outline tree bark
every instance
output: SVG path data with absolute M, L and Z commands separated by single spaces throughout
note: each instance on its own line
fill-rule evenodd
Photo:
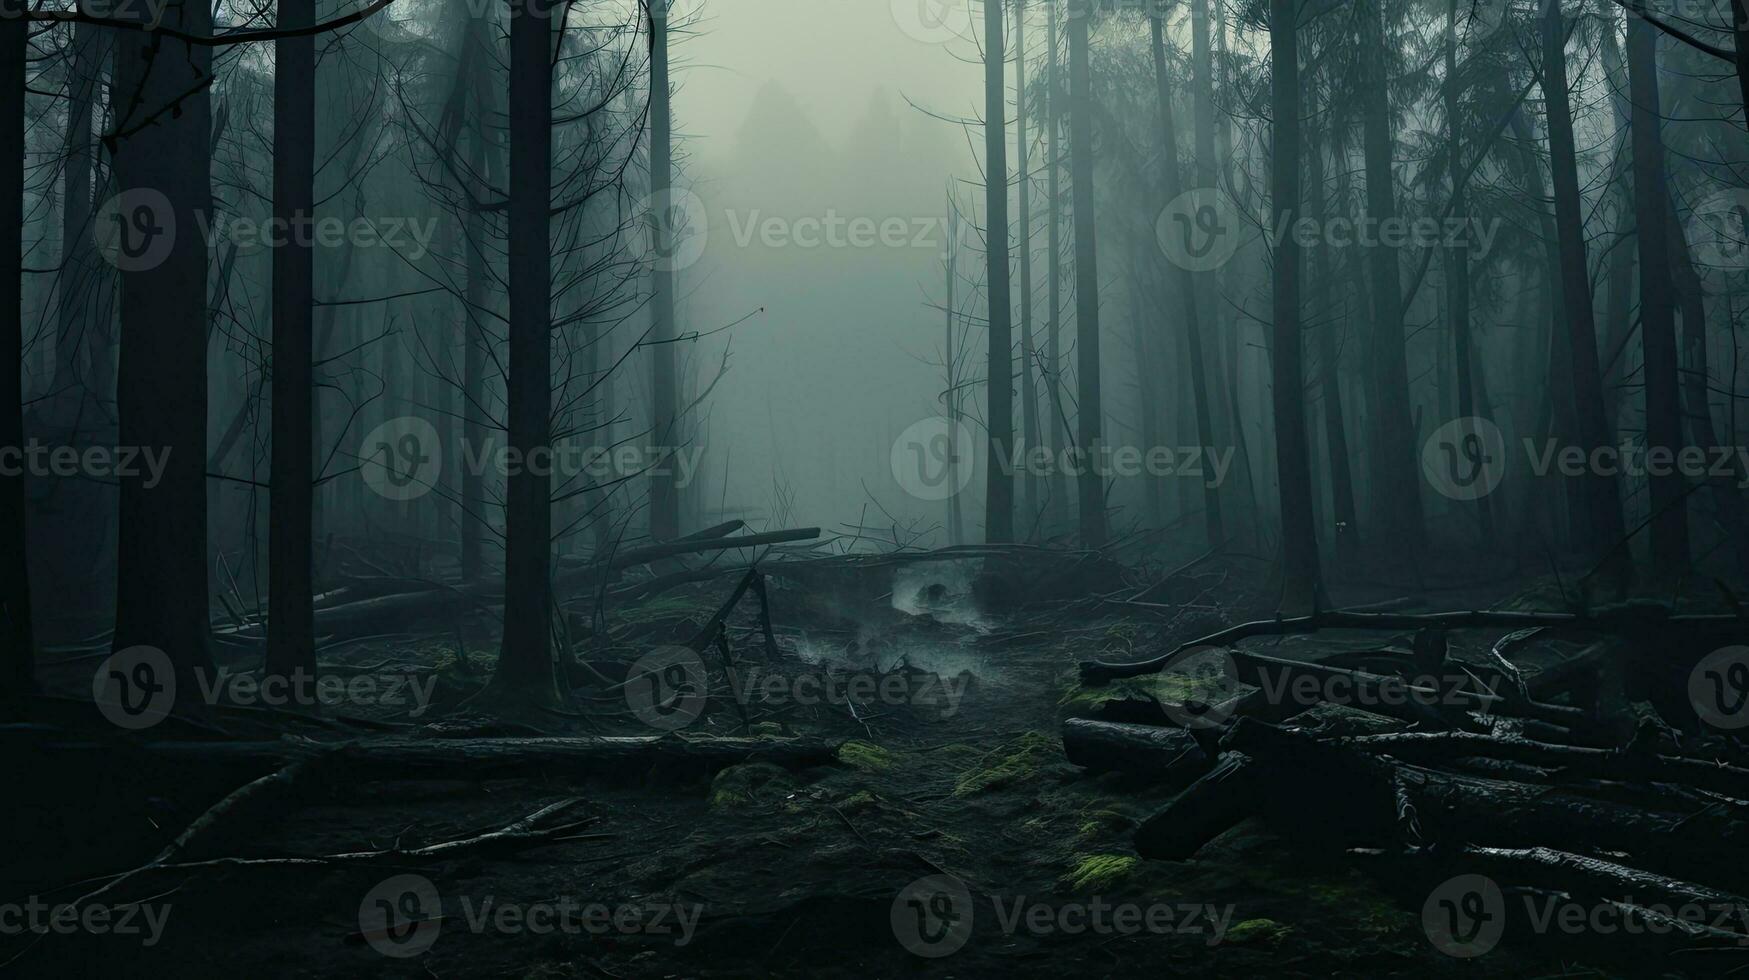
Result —
M 650 29 L 651 87 L 650 198 L 657 217 L 651 224 L 656 261 L 652 270 L 651 336 L 653 365 L 652 408 L 654 448 L 661 463 L 652 468 L 650 483 L 650 534 L 656 541 L 671 540 L 680 536 L 679 489 L 673 475 L 672 453 L 677 441 L 677 382 L 675 348 L 676 327 L 670 231 L 672 166 L 671 95 L 668 48 L 668 0 L 650 0 Z
M 549 0 L 531 0 L 511 7 L 509 113 L 510 126 L 508 290 L 509 294 L 508 445 L 524 459 L 549 448 L 551 398 L 550 361 L 551 326 L 550 258 L 552 6 Z M 507 477 L 505 610 L 501 655 L 491 686 L 516 697 L 550 701 L 556 694 L 556 678 L 551 650 L 550 526 L 551 522 L 550 478 L 524 467 Z
M 950 448 L 948 461 L 950 486 L 958 487 L 958 472 L 960 448 L 957 444 L 960 428 L 960 396 L 955 351 L 957 256 L 960 219 L 955 201 L 951 195 L 948 199 L 949 215 L 948 254 L 945 261 L 945 299 L 946 310 L 944 364 L 950 439 L 955 443 Z M 961 496 L 956 492 L 948 497 L 947 531 L 950 546 L 963 543 Z
M 206 429 L 208 400 L 207 349 L 209 316 L 207 286 L 209 250 L 201 231 L 210 209 L 212 49 L 156 33 L 119 36 L 116 47 L 112 149 L 116 183 L 126 205 L 118 220 L 120 351 L 117 399 L 121 445 L 168 452 L 161 480 L 149 487 L 141 476 L 120 479 L 115 650 L 146 644 L 164 652 L 173 664 L 176 711 L 202 711 L 194 670 L 208 668 L 209 598 L 207 579 Z M 212 16 L 205 4 L 184 4 L 166 8 L 163 27 L 197 36 L 211 34 Z
M 1640 302 L 1645 388 L 1646 440 L 1648 455 L 1661 449 L 1674 455 L 1681 446 L 1681 420 L 1678 389 L 1678 372 L 1666 214 L 1668 206 L 1657 55 L 1657 29 L 1638 16 L 1628 17 L 1628 52 L 1636 223 L 1640 246 Z M 1673 577 L 1688 570 L 1690 554 L 1683 478 L 1666 465 L 1666 474 L 1649 474 L 1652 564 L 1659 575 Z M 1642 13 L 1645 0 L 1637 0 Z
M 1004 462 L 1013 457 L 1013 383 L 1006 133 L 1005 34 L 1002 0 L 984 0 L 985 34 L 985 162 L 988 331 L 987 391 L 986 542 L 1001 543 L 1013 541 L 1014 486 Z
M 1210 767 L 1211 761 L 1192 733 L 1184 729 L 1149 725 L 1111 722 L 1072 717 L 1064 722 L 1062 731 L 1065 754 L 1071 764 L 1099 772 L 1113 771 L 1133 773 L 1167 784 L 1198 778 Z
M 0 0 L 0 228 L 6 231 L 0 238 L 0 447 L 24 447 L 22 368 L 23 342 L 22 297 L 26 122 L 25 111 L 29 24 L 23 17 L 24 0 Z M 22 467 L 15 474 L 0 473 L 0 711 L 11 713 L 5 706 L 34 689 L 34 656 L 25 524 L 26 486 Z
M 1202 326 L 1197 299 L 1197 282 L 1195 273 L 1176 265 L 1176 286 L 1183 308 L 1197 437 L 1205 452 L 1213 451 L 1214 441 L 1203 346 Z M 1183 191 L 1178 152 L 1177 129 L 1165 53 L 1162 19 L 1156 16 L 1151 18 L 1151 43 L 1163 145 L 1163 187 L 1166 200 L 1175 200 Z M 1219 548 L 1226 540 L 1219 488 L 1203 480 L 1206 540 L 1210 548 Z
M 1273 293 L 1272 392 L 1282 536 L 1282 572 L 1281 611 L 1288 615 L 1312 611 L 1321 592 L 1305 411 L 1305 392 L 1300 324 L 1300 280 L 1301 250 L 1297 235 L 1289 233 L 1276 243 L 1273 259 Z M 1300 142 L 1300 83 L 1298 57 L 1298 0 L 1271 0 L 1270 17 L 1272 104 L 1272 198 L 1274 217 L 1282 227 L 1293 229 L 1301 216 Z
M 1715 427 L 1710 400 L 1710 372 L 1708 366 L 1704 288 L 1695 269 L 1684 231 L 1672 202 L 1669 218 L 1673 276 L 1682 320 L 1682 343 L 1687 362 L 1681 369 L 1686 414 L 1693 445 L 1704 447 L 1724 446 Z M 1746 476 L 1740 454 L 1735 454 L 1728 465 L 1728 474 L 1722 477 L 1708 477 L 1708 483 L 1717 519 L 1729 539 L 1739 574 L 1749 574 L 1749 512 L 1741 489 Z
M 1065 439 L 1061 376 L 1062 364 L 1061 339 L 1062 300 L 1061 291 L 1061 213 L 1062 209 L 1060 143 L 1062 90 L 1060 81 L 1058 3 L 1050 1 L 1047 6 L 1047 79 L 1044 124 L 1047 128 L 1047 192 L 1049 200 L 1047 243 L 1048 253 L 1048 300 L 1045 381 L 1047 443 L 1053 460 L 1060 460 Z M 1046 509 L 1046 527 L 1052 534 L 1068 526 L 1067 487 L 1061 467 L 1052 466 L 1045 486 L 1049 499 Z
M 478 208 L 471 208 L 465 220 L 466 274 L 465 299 L 467 310 L 463 359 L 463 440 L 469 446 L 482 447 L 486 439 L 484 420 L 486 400 L 485 382 L 487 333 L 484 324 L 492 284 L 486 260 L 487 223 Z M 490 22 L 483 16 L 475 18 L 470 28 L 470 43 L 477 47 L 469 59 L 473 124 L 470 139 L 470 171 L 483 182 L 476 189 L 476 199 L 483 200 L 504 171 L 499 141 L 492 137 L 489 121 L 496 107 L 490 86 L 489 65 L 493 65 Z M 483 534 L 488 518 L 482 473 L 465 467 L 462 477 L 461 565 L 463 581 L 473 583 L 483 579 Z
M 1457 416 L 1465 419 L 1476 415 L 1473 379 L 1469 255 L 1466 240 L 1447 250 L 1448 308 L 1454 366 Z M 1468 221 L 1462 138 L 1462 92 L 1459 84 L 1457 51 L 1459 5 L 1462 0 L 1448 0 L 1448 27 L 1446 49 L 1445 112 L 1448 130 L 1448 169 L 1452 186 L 1449 219 L 1456 221 Z M 1474 502 L 1483 541 L 1491 543 L 1493 539 L 1492 512 L 1485 497 Z
M 1423 537 L 1423 516 L 1413 436 L 1405 344 L 1398 249 L 1381 244 L 1368 250 L 1373 298 L 1370 411 L 1373 431 L 1371 496 L 1380 542 L 1411 557 L 1421 552 Z M 1393 163 L 1394 142 L 1384 57 L 1372 58 L 1373 74 L 1364 87 L 1362 112 L 1367 219 L 1382 224 L 1396 215 Z M 1386 3 L 1380 2 L 1377 11 L 1361 12 L 1366 51 L 1385 52 L 1384 17 Z
M 1027 55 L 1025 25 L 1025 0 L 1015 0 L 1016 130 L 1021 343 L 1021 388 L 1023 437 L 1018 444 L 1026 450 L 1043 443 L 1039 431 L 1038 398 L 1035 380 L 1037 368 L 1032 308 L 1033 298 L 1030 148 L 1028 128 L 1028 98 L 1026 80 Z M 1040 479 L 1028 466 L 1022 473 L 1021 513 L 1026 541 L 1035 538 L 1041 515 Z
M 272 253 L 272 430 L 270 467 L 269 600 L 266 666 L 269 675 L 288 676 L 295 671 L 314 672 L 313 555 L 313 248 L 307 235 L 293 231 Z M 275 41 L 273 180 L 273 213 L 291 229 L 307 228 L 314 216 L 315 38 L 307 35 Z M 315 23 L 315 0 L 278 0 L 277 28 L 307 28 Z
M 79 359 L 80 348 L 95 339 L 84 336 L 100 275 L 92 253 L 91 229 L 93 142 L 91 134 L 92 114 L 99 72 L 100 27 L 76 23 L 70 26 L 71 37 L 67 87 L 68 99 L 65 153 L 62 166 L 63 188 L 61 266 L 58 277 L 57 304 L 56 375 L 50 390 L 73 395 L 65 403 L 74 409 L 68 417 L 55 419 L 58 424 L 76 425 L 78 407 L 85 403 L 87 386 L 94 382 Z
M 1359 527 L 1354 494 L 1351 455 L 1346 425 L 1337 340 L 1337 323 L 1331 287 L 1335 274 L 1331 267 L 1329 247 L 1314 250 L 1314 275 L 1315 307 L 1325 321 L 1317 330 L 1320 366 L 1319 377 L 1331 487 L 1332 537 L 1339 561 L 1347 565 L 1355 558 Z M 1327 227 L 1329 209 L 1325 186 L 1325 169 L 1321 142 L 1315 142 L 1307 158 L 1311 197 L 1309 211 L 1318 227 Z M 1346 144 L 1340 137 L 1342 129 L 1332 114 L 1330 125 L 1331 144 L 1339 148 Z
M 1605 405 L 1598 356 L 1592 292 L 1588 268 L 1565 54 L 1567 26 L 1558 4 L 1549 4 L 1542 23 L 1543 61 L 1543 86 L 1546 96 L 1562 302 L 1567 322 L 1575 425 L 1586 454 L 1615 442 Z M 1614 547 L 1626 533 L 1615 478 L 1593 473 L 1584 478 L 1592 550 L 1597 554 Z
M 1083 547 L 1102 548 L 1107 538 L 1103 479 L 1092 465 L 1102 443 L 1102 407 L 1100 373 L 1099 288 L 1094 207 L 1092 127 L 1093 113 L 1088 45 L 1091 4 L 1086 2 L 1070 7 L 1068 26 L 1071 94 L 1070 139 L 1072 197 L 1075 250 L 1077 328 L 1077 447 L 1083 455 L 1078 482 L 1079 525 Z

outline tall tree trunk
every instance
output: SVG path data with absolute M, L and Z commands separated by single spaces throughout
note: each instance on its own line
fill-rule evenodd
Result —
M 680 536 L 679 488 L 674 478 L 674 453 L 678 447 L 674 282 L 674 272 L 668 235 L 670 229 L 672 168 L 671 91 L 669 72 L 669 29 L 667 9 L 669 0 L 650 0 L 651 61 L 650 124 L 650 197 L 656 218 L 651 227 L 656 258 L 652 271 L 651 334 L 653 365 L 653 435 L 658 463 L 652 470 L 650 489 L 650 534 L 657 541 L 671 540 Z
M 1061 337 L 1062 304 L 1061 287 L 1061 223 L 1060 138 L 1062 106 L 1059 53 L 1058 2 L 1048 2 L 1047 6 L 1047 76 L 1044 124 L 1047 129 L 1047 193 L 1049 200 L 1047 241 L 1048 253 L 1048 300 L 1045 383 L 1046 438 L 1053 460 L 1061 460 L 1065 439 L 1061 376 L 1062 366 Z M 1048 497 L 1046 527 L 1050 533 L 1059 532 L 1068 526 L 1067 487 L 1061 466 L 1052 465 L 1046 483 Z
M 1640 17 L 1629 16 L 1627 47 L 1632 115 L 1633 167 L 1637 232 L 1640 243 L 1640 303 L 1643 352 L 1647 452 L 1677 453 L 1681 444 L 1681 420 L 1678 389 L 1678 371 L 1666 219 L 1667 197 L 1657 52 L 1657 29 Z M 1661 577 L 1673 577 L 1687 570 L 1690 558 L 1686 513 L 1684 479 L 1666 464 L 1664 475 L 1650 474 L 1651 550 L 1653 565 Z
M 212 47 L 185 44 L 162 32 L 129 35 L 116 42 L 114 135 L 110 136 L 116 181 L 124 206 L 116 217 L 119 274 L 120 350 L 117 399 L 120 444 L 168 453 L 161 477 L 153 486 L 142 476 L 120 479 L 115 650 L 148 645 L 164 652 L 173 667 L 176 710 L 201 712 L 195 671 L 210 669 L 206 483 L 208 245 L 200 231 L 210 212 Z M 166 7 L 164 27 L 197 37 L 212 33 L 211 9 L 201 3 Z
M 1022 421 L 1024 437 L 1019 444 L 1027 449 L 1043 443 L 1039 430 L 1038 398 L 1035 381 L 1037 368 L 1032 315 L 1033 299 L 1030 149 L 1028 127 L 1028 98 L 1026 82 L 1026 65 L 1025 0 L 1016 0 L 1015 10 L 1016 113 L 1016 147 L 1017 151 L 1020 288 Z M 1030 466 L 1023 470 L 1021 512 L 1026 541 L 1035 538 L 1041 515 L 1040 481 Z
M 1005 36 L 1002 0 L 984 0 L 985 26 L 985 106 L 987 287 L 988 299 L 987 428 L 986 541 L 993 543 L 1013 541 L 1014 486 L 1006 465 L 1014 443 L 1013 422 L 1013 384 L 1006 132 Z
M 957 445 L 960 428 L 960 398 L 954 334 L 957 317 L 956 297 L 957 273 L 957 250 L 960 218 L 955 201 L 950 194 L 948 201 L 949 213 L 948 254 L 945 261 L 945 326 L 944 367 L 950 441 L 947 479 L 950 487 L 959 488 L 958 470 L 961 447 Z M 956 492 L 948 496 L 947 528 L 950 546 L 964 543 L 961 495 Z
M 269 675 L 288 676 L 295 671 L 313 673 L 316 667 L 314 644 L 312 506 L 313 490 L 313 250 L 307 235 L 293 234 L 272 251 L 272 427 L 270 468 L 269 589 L 266 666 Z M 313 36 L 282 38 L 275 42 L 273 178 L 273 213 L 290 228 L 307 227 L 314 216 L 315 54 Z M 304 29 L 315 23 L 315 0 L 278 0 L 277 28 Z
M 1421 552 L 1424 531 L 1407 373 L 1399 258 L 1397 249 L 1382 243 L 1368 250 L 1373 301 L 1371 416 L 1373 425 L 1372 494 L 1380 543 L 1411 558 Z M 1386 57 L 1371 57 L 1374 74 L 1363 87 L 1363 135 L 1367 218 L 1378 227 L 1396 217 L 1393 160 L 1394 140 L 1387 88 Z M 1374 11 L 1361 12 L 1366 51 L 1384 53 L 1384 1 Z
M 1448 309 L 1456 389 L 1457 417 L 1468 418 L 1476 414 L 1473 380 L 1469 254 L 1466 242 L 1446 251 L 1446 268 L 1448 283 Z M 1465 185 L 1461 116 L 1463 101 L 1459 83 L 1457 51 L 1459 0 L 1448 0 L 1448 25 L 1446 53 L 1445 111 L 1448 129 L 1448 167 L 1451 183 L 1450 219 L 1454 221 L 1468 221 Z M 1492 513 L 1486 498 L 1474 502 L 1483 540 L 1491 545 L 1493 537 Z
M 1272 389 L 1282 536 L 1282 573 L 1281 612 L 1292 615 L 1311 612 L 1320 590 L 1305 405 L 1300 328 L 1300 278 L 1301 250 L 1297 235 L 1287 233 L 1276 244 L 1272 265 L 1273 293 Z M 1301 212 L 1300 141 L 1300 82 L 1298 60 L 1298 0 L 1270 0 L 1270 20 L 1273 133 L 1271 158 L 1273 218 L 1283 227 L 1294 228 Z
M 1720 447 L 1728 444 L 1721 441 L 1712 416 L 1706 333 L 1705 294 L 1673 202 L 1669 212 L 1669 237 L 1672 253 L 1672 268 L 1682 321 L 1682 344 L 1686 354 L 1686 364 L 1682 369 L 1684 400 L 1693 446 Z M 1728 462 L 1728 474 L 1707 480 L 1719 524 L 1727 534 L 1738 574 L 1749 574 L 1749 509 L 1742 490 L 1746 476 L 1740 453 L 1736 453 Z
M 466 271 L 463 370 L 463 440 L 476 452 L 482 451 L 486 436 L 485 420 L 486 324 L 491 285 L 486 259 L 488 226 L 479 208 L 470 208 L 465 220 Z M 473 122 L 470 136 L 469 168 L 481 181 L 474 196 L 482 201 L 504 175 L 499 141 L 492 137 L 490 121 L 496 109 L 488 66 L 497 63 L 491 52 L 492 24 L 484 15 L 474 18 L 469 39 L 477 48 L 467 60 L 472 77 L 470 82 Z M 464 582 L 477 582 L 483 577 L 483 539 L 488 520 L 482 473 L 473 467 L 464 467 L 462 478 L 461 569 Z
M 1565 55 L 1567 26 L 1558 4 L 1550 4 L 1542 22 L 1543 86 L 1546 95 L 1562 306 L 1566 314 L 1575 432 L 1588 456 L 1596 449 L 1615 444 L 1605 404 L 1598 355 L 1592 290 L 1589 275 Z M 1592 551 L 1597 554 L 1615 547 L 1626 532 L 1615 477 L 1592 473 L 1585 478 L 1584 499 Z
M 1107 537 L 1103 479 L 1094 464 L 1102 442 L 1102 406 L 1100 380 L 1099 283 L 1097 271 L 1093 179 L 1094 164 L 1092 141 L 1093 110 L 1088 45 L 1090 4 L 1071 9 L 1068 23 L 1070 72 L 1070 163 L 1075 250 L 1077 329 L 1077 439 L 1082 457 L 1078 481 L 1079 524 L 1083 547 L 1102 548 Z
M 1520 289 L 1518 322 L 1523 325 L 1523 335 L 1538 342 L 1525 351 L 1525 364 L 1538 364 L 1532 391 L 1537 399 L 1535 420 L 1530 429 L 1533 439 L 1553 439 L 1562 443 L 1577 441 L 1572 413 L 1573 402 L 1567 322 L 1561 288 L 1561 260 L 1557 225 L 1546 203 L 1553 198 L 1538 167 L 1525 173 L 1527 194 L 1538 219 L 1543 247 L 1543 278 L 1548 287 L 1545 303 L 1532 314 L 1531 269 L 1521 271 L 1526 286 Z M 1579 484 L 1551 471 L 1536 479 L 1537 489 L 1527 488 L 1524 518 L 1529 521 L 1538 510 L 1545 512 L 1549 519 L 1548 536 L 1520 535 L 1521 540 L 1542 550 L 1545 539 L 1558 548 L 1567 548 L 1574 539 L 1589 537 L 1590 532 Z M 1530 125 L 1528 112 L 1515 112 L 1510 121 L 1514 138 L 1524 145 L 1533 145 L 1539 140 Z
M 70 393 L 71 415 L 55 421 L 73 425 L 85 400 L 84 387 L 94 382 L 79 363 L 78 351 L 94 339 L 85 337 L 98 272 L 91 253 L 91 181 L 93 157 L 92 112 L 100 69 L 98 61 L 100 27 L 78 23 L 69 26 L 72 35 L 68 68 L 68 112 L 63 167 L 62 247 L 58 289 L 58 327 L 56 343 L 56 375 L 50 390 Z
M 532 0 L 512 6 L 508 114 L 510 129 L 508 267 L 509 317 L 509 360 L 507 384 L 508 446 L 517 457 L 526 461 L 549 451 L 551 398 L 550 346 L 551 316 L 550 274 L 551 120 L 552 17 L 550 0 Z M 508 475 L 506 494 L 506 559 L 504 622 L 501 654 L 492 686 L 515 696 L 547 701 L 555 696 L 556 680 L 551 651 L 551 502 L 550 477 L 524 466 Z
M 1206 453 L 1215 449 L 1203 348 L 1202 326 L 1197 299 L 1197 283 L 1195 273 L 1176 265 L 1176 285 L 1183 308 L 1197 436 Z M 1166 59 L 1161 16 L 1153 16 L 1151 20 L 1151 43 L 1163 144 L 1163 176 L 1164 194 L 1168 201 L 1177 199 L 1183 191 L 1179 162 L 1176 120 Z M 1206 540 L 1210 548 L 1219 547 L 1226 539 L 1219 489 L 1203 480 Z
M 1353 560 L 1359 532 L 1340 372 L 1340 361 L 1337 342 L 1337 323 L 1331 289 L 1334 278 L 1328 244 L 1314 250 L 1314 308 L 1325 322 L 1317 330 L 1320 363 L 1319 388 L 1322 399 L 1328 467 L 1330 472 L 1333 527 L 1331 531 L 1338 559 L 1345 565 Z M 1322 144 L 1315 140 L 1307 156 L 1311 196 L 1309 213 L 1317 227 L 1328 227 L 1329 212 Z M 1342 127 L 1332 114 L 1327 124 L 1332 145 L 1339 149 L 1346 144 L 1340 137 Z
M 1139 260 L 1144 254 L 1131 234 L 1127 249 L 1133 263 L 1128 285 L 1130 312 L 1131 366 L 1134 372 L 1137 395 L 1136 428 L 1142 445 L 1149 447 L 1161 445 L 1158 425 L 1161 414 L 1159 385 L 1150 382 L 1163 376 L 1154 360 L 1156 346 L 1148 336 L 1145 325 L 1153 318 L 1145 300 Z M 1162 477 L 1150 476 L 1142 481 L 1147 519 L 1157 527 L 1165 524 L 1165 486 Z
M 1217 126 L 1214 98 L 1216 90 L 1210 0 L 1191 0 L 1192 95 L 1195 189 L 1213 189 L 1221 186 L 1218 175 Z M 1210 344 L 1205 354 L 1206 393 L 1211 409 L 1211 431 L 1229 446 L 1239 446 L 1244 440 L 1231 381 L 1225 374 L 1225 366 L 1234 358 L 1223 358 L 1220 342 Z M 1194 273 L 1200 317 L 1211 325 L 1216 340 L 1231 344 L 1236 331 L 1218 300 L 1218 279 L 1211 273 Z M 1252 491 L 1248 451 L 1239 451 L 1239 476 Z M 1229 502 L 1239 493 L 1236 487 L 1231 494 L 1223 486 L 1214 493 Z M 1215 406 L 1223 406 L 1227 414 L 1224 425 L 1214 410 Z M 1251 514 L 1255 524 L 1256 512 L 1254 505 Z
M 1733 18 L 1735 65 L 1744 111 L 1744 125 L 1749 127 L 1749 0 L 1729 0 Z
M 29 24 L 23 17 L 24 0 L 0 0 L 0 229 L 6 230 L 0 237 L 0 447 L 24 446 L 22 370 L 22 286 L 26 127 L 25 111 Z M 26 486 L 21 466 L 16 473 L 0 473 L 0 712 L 11 714 L 6 705 L 34 688 L 34 655 L 25 527 Z

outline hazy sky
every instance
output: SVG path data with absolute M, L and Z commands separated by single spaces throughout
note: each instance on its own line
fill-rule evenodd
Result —
M 931 40 L 913 0 L 680 0 L 700 14 L 691 36 L 677 42 L 675 115 L 687 178 L 708 203 L 709 246 L 702 261 L 679 274 L 685 326 L 706 331 L 764 307 L 732 332 L 730 373 L 712 394 L 707 445 L 712 473 L 728 473 L 731 499 L 770 516 L 774 472 L 795 492 L 795 510 L 788 523 L 826 525 L 855 520 L 870 495 L 899 516 L 936 519 L 944 505 L 907 499 L 891 476 L 890 450 L 900 430 L 937 412 L 944 376 L 936 360 L 942 341 L 942 314 L 925 305 L 942 295 L 941 240 L 934 247 L 805 249 L 736 239 L 758 216 L 841 216 L 924 222 L 946 214 L 945 193 L 952 178 L 977 179 L 978 169 L 960 126 L 930 119 L 906 104 L 905 98 L 952 116 L 981 115 L 982 71 L 974 44 Z M 707 350 L 688 354 L 707 376 L 716 364 Z M 980 197 L 978 188 L 960 186 L 964 201 Z M 762 92 L 764 100 L 755 119 L 748 115 Z
M 895 87 L 920 103 L 962 115 L 982 101 L 981 66 L 967 63 L 978 51 L 967 42 L 942 43 L 917 37 L 945 34 L 923 25 L 944 17 L 963 26 L 970 21 L 969 0 L 675 0 L 683 12 L 697 15 L 695 35 L 676 44 L 680 88 L 675 111 L 686 136 L 708 141 L 733 131 L 762 83 L 775 80 L 789 89 L 828 139 L 839 141 L 849 132 L 846 110 L 859 113 L 877 86 Z

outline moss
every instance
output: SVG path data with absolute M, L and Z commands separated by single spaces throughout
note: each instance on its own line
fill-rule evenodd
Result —
M 1330 874 L 1319 874 L 1304 868 L 1280 868 L 1270 862 L 1250 865 L 1241 870 L 1241 878 L 1275 893 L 1304 897 L 1317 906 L 1329 910 L 1339 910 L 1345 923 L 1361 932 L 1380 935 L 1412 927 L 1415 919 L 1367 878 L 1357 872 Z
M 623 622 L 640 624 L 698 616 L 702 609 L 701 604 L 694 599 L 683 596 L 665 596 L 640 604 L 619 610 L 616 616 Z
M 1225 936 L 1225 942 L 1232 944 L 1261 943 L 1276 943 L 1293 932 L 1292 927 L 1267 918 L 1255 918 L 1242 921 L 1232 926 Z
M 837 753 L 839 761 L 854 768 L 867 772 L 884 772 L 892 769 L 898 760 L 894 754 L 885 748 L 865 741 L 851 740 L 840 746 Z
M 1043 732 L 1027 732 L 990 752 L 975 766 L 960 775 L 953 791 L 955 796 L 968 796 L 1024 781 L 1036 775 L 1040 768 L 1060 751 L 1057 741 Z
M 711 808 L 732 808 L 748 806 L 786 794 L 795 788 L 795 782 L 786 771 L 775 765 L 764 763 L 751 763 L 727 768 L 718 773 L 711 785 L 708 801 Z
M 853 813 L 872 808 L 878 805 L 879 800 L 873 793 L 867 790 L 861 790 L 843 799 L 836 805 L 842 813 Z
M 1192 700 L 1219 699 L 1231 692 L 1231 683 L 1224 675 L 1224 661 L 1210 657 L 1192 664 L 1186 669 L 1177 669 L 1149 676 L 1117 680 L 1101 686 L 1084 686 L 1074 677 L 1065 682 L 1057 702 L 1062 717 L 1095 717 L 1102 705 L 1117 701 L 1144 701 L 1178 703 Z
M 1131 818 L 1111 809 L 1095 809 L 1082 812 L 1084 819 L 1078 828 L 1078 836 L 1084 839 L 1104 838 L 1121 831 L 1135 822 Z
M 1105 889 L 1129 879 L 1139 869 L 1141 862 L 1139 857 L 1124 855 L 1098 854 L 1081 858 L 1076 866 L 1063 880 L 1064 886 L 1075 891 L 1096 891 Z

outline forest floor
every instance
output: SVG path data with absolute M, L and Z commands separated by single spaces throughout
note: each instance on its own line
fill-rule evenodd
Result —
M 1131 976 L 1597 976 L 1646 974 L 1606 950 L 1512 938 L 1473 961 L 1440 953 L 1422 927 L 1429 886 L 1397 888 L 1346 859 L 1305 851 L 1249 820 L 1186 863 L 1136 859 L 1130 833 L 1171 794 L 1120 774 L 1090 775 L 1065 761 L 1059 724 L 1100 700 L 1146 692 L 1181 700 L 1180 677 L 1157 677 L 1096 692 L 1078 686 L 1075 663 L 1094 657 L 1128 659 L 1268 610 L 1245 564 L 1210 563 L 1188 579 L 1187 592 L 1151 608 L 1085 596 L 1008 608 L 975 579 L 977 562 L 885 564 L 812 578 L 767 565 L 781 663 L 768 662 L 751 600 L 728 621 L 740 675 L 780 676 L 789 687 L 765 687 L 738 709 L 719 661 L 708 658 L 713 696 L 678 736 L 817 737 L 843 741 L 832 764 L 792 768 L 752 762 L 705 774 L 660 766 L 586 780 L 533 772 L 511 778 L 416 778 L 345 785 L 254 823 L 225 849 L 239 859 L 409 848 L 475 836 L 567 800 L 563 838 L 511 849 L 383 861 L 259 864 L 221 861 L 137 881 L 124 894 L 162 915 L 161 935 L 0 934 L 0 974 L 300 977 Z M 53 905 L 94 888 L 87 877 L 137 866 L 240 781 L 223 773 L 37 758 L 16 773 L 8 891 Z M 324 665 L 436 664 L 432 707 L 415 719 L 404 706 L 347 710 L 386 722 L 459 724 L 457 708 L 489 672 L 484 653 L 459 663 L 453 639 L 358 643 L 324 656 Z M 686 585 L 616 612 L 599 649 L 636 650 L 686 642 L 725 598 L 733 577 Z M 579 686 L 580 718 L 552 714 L 540 727 L 556 734 L 652 734 L 612 684 Z M 360 913 L 412 881 L 434 891 L 443 911 L 408 935 L 365 935 Z M 860 702 L 815 698 L 799 677 L 904 681 Z M 1310 656 L 1341 637 L 1281 641 L 1281 649 Z M 90 686 L 88 662 L 66 666 L 66 690 Z M 966 892 L 944 908 L 939 875 L 959 880 Z

